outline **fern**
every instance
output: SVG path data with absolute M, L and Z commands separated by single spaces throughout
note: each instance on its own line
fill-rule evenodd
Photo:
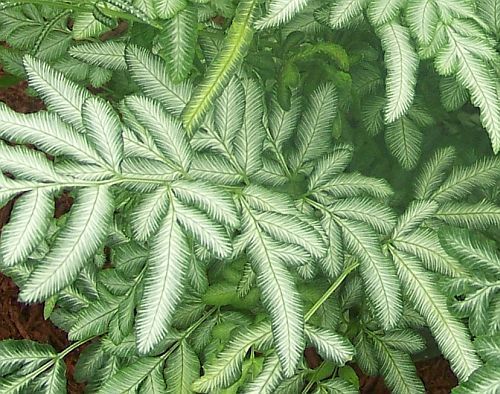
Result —
M 58 354 L 50 345 L 9 339 L 0 343 L 0 392 L 65 392 L 65 355 L 85 344 L 75 374 L 91 393 L 138 392 L 248 392 L 263 393 L 358 392 L 359 383 L 348 363 L 356 363 L 365 374 L 382 375 L 388 387 L 395 392 L 424 392 L 411 355 L 428 350 L 420 332 L 429 330 L 459 380 L 458 392 L 497 390 L 500 297 L 498 238 L 499 162 L 480 133 L 484 126 L 495 153 L 498 149 L 498 8 L 495 1 L 396 0 L 284 1 L 115 0 L 95 3 L 36 1 L 0 5 L 0 38 L 9 44 L 0 50 L 0 61 L 6 72 L 29 81 L 30 92 L 45 101 L 46 110 L 24 115 L 0 104 L 0 202 L 13 208 L 0 236 L 1 271 L 17 281 L 22 302 L 45 302 L 44 316 L 66 331 L 73 344 Z M 54 203 L 63 195 L 73 199 L 69 212 L 54 219 Z M 309 352 L 316 352 L 324 360 L 317 368 L 309 365 Z

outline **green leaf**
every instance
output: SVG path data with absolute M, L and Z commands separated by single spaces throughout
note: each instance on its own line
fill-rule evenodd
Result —
M 409 329 L 403 329 L 401 330 L 396 330 L 388 332 L 383 336 L 379 338 L 384 344 L 392 348 L 400 351 L 406 353 L 414 354 L 422 351 L 426 349 L 426 344 L 423 338 L 418 334 L 414 331 Z
M 375 0 L 371 1 L 367 10 L 367 14 L 370 21 L 374 26 L 379 26 L 395 18 L 400 10 L 405 4 L 406 0 Z
M 500 388 L 500 371 L 497 364 L 489 363 L 474 372 L 468 381 L 453 389 L 452 394 L 465 394 L 474 393 L 495 394 Z
M 466 329 L 447 309 L 446 300 L 436 287 L 434 277 L 423 269 L 420 262 L 414 257 L 391 248 L 390 250 L 397 268 L 403 291 L 415 308 L 425 319 L 444 356 L 449 360 L 453 370 L 460 379 L 466 380 L 481 364 L 475 352 Z
M 63 394 L 67 393 L 66 380 L 66 365 L 64 361 L 59 358 L 55 363 L 53 367 L 44 375 L 39 379 L 42 379 L 42 393 L 47 394 Z
M 332 28 L 337 29 L 345 28 L 350 23 L 355 19 L 362 15 L 363 8 L 370 2 L 367 0 L 340 0 L 332 5 L 329 16 L 329 21 Z
M 296 145 L 296 151 L 291 158 L 293 167 L 297 172 L 305 162 L 315 159 L 329 151 L 332 141 L 332 133 L 333 121 L 336 115 L 337 96 L 335 87 L 332 83 L 322 85 L 314 91 L 308 101 L 309 103 L 299 123 Z
M 84 265 L 97 251 L 106 237 L 113 210 L 113 202 L 111 192 L 107 186 L 82 188 L 78 194 L 66 224 L 57 236 L 49 252 L 43 259 L 43 263 L 36 266 L 22 290 L 19 296 L 24 300 L 30 302 L 39 301 L 49 297 L 73 282 Z
M 350 342 L 344 337 L 327 328 L 317 327 L 308 324 L 305 328 L 305 333 L 307 338 L 315 348 L 321 356 L 336 363 L 338 365 L 342 365 L 352 360 L 354 353 L 354 348 Z
M 417 38 L 422 45 L 429 45 L 434 37 L 435 32 L 439 17 L 438 12 L 438 8 L 434 0 L 409 0 L 406 10 L 406 15 L 409 27 L 412 32 Z
M 490 157 L 478 161 L 473 165 L 465 167 L 458 167 L 454 168 L 451 174 L 439 188 L 436 192 L 433 193 L 432 198 L 440 203 L 461 198 L 469 194 L 478 186 L 486 187 L 494 184 L 499 175 L 500 161 L 500 157 Z
M 460 263 L 455 259 L 447 254 L 440 244 L 439 239 L 437 234 L 427 229 L 418 229 L 411 233 L 400 237 L 394 240 L 393 244 L 399 249 L 418 257 L 427 269 L 445 275 L 457 277 L 463 276 L 465 272 Z
M 163 364 L 163 358 L 148 357 L 144 357 L 137 360 L 132 364 L 120 369 L 106 381 L 104 385 L 98 392 L 100 394 L 122 394 L 127 393 L 131 390 L 136 390 L 143 381 L 158 368 L 159 365 Z
M 245 56 L 253 35 L 253 31 L 252 27 L 255 10 L 257 6 L 257 0 L 243 0 L 239 4 L 235 14 L 236 15 L 227 33 L 222 50 L 217 54 L 215 58 L 209 66 L 202 81 L 197 87 L 183 113 L 183 122 L 186 129 L 189 134 L 193 134 L 194 132 L 202 122 L 204 117 L 214 102 L 216 98 L 229 81 L 234 72 Z
M 154 234 L 158 231 L 162 220 L 167 213 L 169 205 L 169 197 L 168 188 L 160 187 L 152 193 L 143 195 L 138 204 L 131 213 L 131 225 L 135 238 L 139 241 L 146 241 Z
M 186 7 L 186 0 L 158 0 L 154 2 L 154 8 L 158 17 L 165 19 L 171 18 L 185 7 Z
M 426 163 L 422 167 L 416 179 L 415 192 L 415 197 L 422 200 L 429 199 L 436 190 L 440 186 L 444 179 L 446 170 L 451 166 L 455 158 L 455 150 L 453 147 L 439 148 Z
M 133 45 L 128 45 L 125 52 L 125 57 L 129 73 L 134 81 L 141 89 L 146 96 L 152 99 L 157 100 L 164 106 L 167 111 L 176 116 L 179 116 L 191 95 L 191 85 L 187 82 L 176 84 L 171 80 L 167 72 L 167 65 L 161 58 L 152 54 L 144 48 Z
M 36 189 L 22 195 L 16 202 L 11 214 L 9 223 L 3 229 L 1 235 L 0 250 L 3 264 L 10 266 L 17 264 L 26 260 L 44 238 L 53 214 L 54 204 L 53 194 L 49 191 Z
M 153 349 L 167 334 L 173 321 L 174 313 L 180 302 L 184 287 L 184 278 L 188 265 L 189 250 L 186 237 L 176 222 L 177 216 L 174 208 L 171 204 L 168 214 L 162 221 L 157 234 L 150 242 L 150 252 L 148 266 L 145 276 L 144 293 L 137 311 L 136 328 L 138 348 L 141 353 L 146 353 Z
M 163 365 L 160 363 L 144 380 L 141 385 L 139 390 L 139 394 L 167 394 L 167 389 L 164 378 L 163 373 Z
M 101 67 L 106 69 L 119 71 L 126 70 L 127 66 L 125 59 L 125 44 L 120 42 L 112 41 L 108 41 L 100 43 L 95 42 L 72 46 L 69 50 L 69 54 L 74 58 L 93 66 Z
M 52 346 L 47 345 L 28 340 L 22 340 L 7 339 L 0 341 L 0 376 L 4 376 L 11 373 L 27 364 L 32 363 L 37 365 L 50 360 L 57 355 Z
M 121 162 L 123 159 L 123 141 L 121 135 L 121 130 L 122 126 L 119 117 L 108 102 L 97 98 L 92 97 L 84 101 L 82 109 L 83 124 L 89 137 L 89 139 L 94 145 L 101 156 L 114 171 L 119 171 Z
M 76 40 L 81 40 L 92 37 L 96 37 L 100 34 L 108 30 L 108 27 L 96 19 L 95 18 L 92 12 L 78 12 L 75 16 L 72 31 L 73 38 Z
M 409 109 L 413 101 L 416 81 L 416 75 L 418 67 L 418 58 L 411 43 L 408 29 L 396 22 L 392 21 L 378 28 L 377 32 L 380 37 L 385 54 L 384 59 L 387 70 L 386 88 L 387 94 L 387 101 L 385 109 L 385 119 L 386 123 L 391 123 L 402 117 Z
M 237 380 L 241 373 L 243 360 L 249 349 L 254 345 L 265 348 L 272 341 L 271 326 L 266 322 L 262 322 L 255 326 L 243 327 L 230 341 L 223 351 L 214 358 L 207 362 L 204 367 L 204 373 L 202 377 L 194 382 L 193 389 L 197 392 L 207 393 L 219 388 L 224 388 L 229 386 Z
M 45 112 L 44 111 L 31 114 L 19 114 L 13 111 L 3 104 L 0 104 L 0 137 L 9 141 L 24 144 L 33 144 L 47 153 L 54 155 L 66 155 L 80 161 L 88 163 L 103 163 L 99 155 L 86 136 L 79 133 L 60 119 L 56 114 Z M 16 148 L 12 151 L 5 148 L 5 154 L 13 155 L 19 159 L 23 155 L 36 156 L 36 154 L 28 154 L 20 148 Z M 37 159 L 27 159 L 25 165 Z
M 410 119 L 406 117 L 403 117 L 388 125 L 385 134 L 385 138 L 388 148 L 391 153 L 399 162 L 404 169 L 409 170 L 415 167 L 420 158 L 423 135 L 415 123 Z
M 396 214 L 387 206 L 367 198 L 348 198 L 350 199 L 338 200 L 329 206 L 329 210 L 336 215 L 348 219 L 362 221 L 370 225 L 375 230 L 380 233 L 385 234 L 389 233 L 393 228 L 396 222 Z
M 165 371 L 167 389 L 167 393 L 191 393 L 192 391 L 191 387 L 194 381 L 199 378 L 200 364 L 198 357 L 186 340 L 182 340 L 177 348 L 167 360 Z
M 384 379 L 384 381 L 393 392 L 402 393 L 423 393 L 425 389 L 421 381 L 417 375 L 415 367 L 409 355 L 406 354 L 400 351 L 391 349 L 382 341 L 375 337 L 374 343 L 376 352 L 376 356 L 380 363 L 380 371 Z
M 30 87 L 34 88 L 41 97 L 49 109 L 55 112 L 65 121 L 69 123 L 78 129 L 83 130 L 81 109 L 85 100 L 90 97 L 90 93 L 81 87 L 65 78 L 62 74 L 51 67 L 47 64 L 29 55 L 24 56 L 24 64 L 28 77 Z
M 178 180 L 172 183 L 172 190 L 175 196 L 183 203 L 196 206 L 208 214 L 209 217 L 231 228 L 236 228 L 239 224 L 239 220 L 234 202 L 230 194 L 226 193 L 214 186 L 202 181 L 192 181 Z
M 149 131 L 154 141 L 165 156 L 185 171 L 188 169 L 191 161 L 192 152 L 180 121 L 165 112 L 158 102 L 145 97 L 135 96 L 128 96 L 125 100 L 127 106 L 136 117 L 139 123 Z
M 101 300 L 91 303 L 89 307 L 85 308 L 78 312 L 76 320 L 69 332 L 69 338 L 72 340 L 79 340 L 91 338 L 96 335 L 100 335 L 105 333 L 111 320 L 118 310 L 119 299 L 115 299 L 111 300 L 107 299 L 105 300 Z
M 442 205 L 435 215 L 439 219 L 448 224 L 453 226 L 464 227 L 471 229 L 486 229 L 489 227 L 496 227 L 500 226 L 500 207 L 489 201 L 482 201 L 475 204 L 449 202 Z
M 247 78 L 243 83 L 245 98 L 244 102 L 245 106 L 245 115 L 243 121 L 242 127 L 236 134 L 234 140 L 234 155 L 242 171 L 248 176 L 252 175 L 262 166 L 261 161 L 261 156 L 265 134 L 265 129 L 262 120 L 264 114 L 263 95 L 263 91 L 260 85 L 256 82 Z M 231 103 L 231 108 L 234 104 L 235 103 Z
M 373 304 L 377 316 L 382 326 L 388 329 L 393 328 L 401 317 L 402 303 L 399 284 L 393 264 L 382 252 L 380 248 L 380 243 L 374 231 L 365 224 L 347 219 L 337 220 L 337 223 L 341 226 L 345 245 L 348 250 L 360 260 L 360 269 L 366 291 L 368 296 Z
M 201 211 L 194 207 L 175 201 L 174 204 L 178 222 L 196 241 L 220 258 L 226 258 L 231 256 L 232 248 L 227 232 L 223 226 L 216 222 Z
M 242 392 L 246 394 L 272 394 L 281 382 L 283 379 L 283 375 L 279 358 L 276 355 L 272 354 L 265 359 L 262 371 L 254 380 L 247 385 L 243 387 Z
M 174 81 L 182 81 L 188 76 L 191 70 L 195 53 L 198 30 L 197 8 L 193 5 L 189 5 L 174 16 L 166 21 L 164 29 L 159 39 L 164 46 L 162 52 L 167 63 L 169 74 Z
M 290 1 L 286 0 L 271 0 L 267 12 L 265 16 L 255 22 L 255 25 L 258 30 L 266 29 L 272 27 L 276 27 L 289 21 L 297 14 L 304 9 L 308 2 L 308 0 L 294 0 Z

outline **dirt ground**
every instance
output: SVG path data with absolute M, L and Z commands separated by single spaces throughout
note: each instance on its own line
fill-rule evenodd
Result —
M 51 344 L 58 352 L 69 345 L 66 333 L 58 329 L 49 321 L 45 321 L 43 317 L 43 306 L 39 304 L 33 305 L 22 304 L 17 301 L 18 288 L 10 279 L 0 274 L 0 340 L 9 338 L 16 339 L 28 339 Z M 418 373 L 425 385 L 427 393 L 434 394 L 448 394 L 457 383 L 456 377 L 452 373 L 446 360 L 438 358 L 417 363 Z M 34 112 L 43 108 L 43 103 L 25 94 L 26 83 L 23 82 L 15 86 L 7 89 L 0 89 L 0 100 L 19 112 Z M 68 393 L 73 394 L 83 393 L 84 386 L 75 382 L 73 378 L 73 372 L 80 349 L 77 349 L 66 357 L 68 385 Z M 381 378 L 363 376 L 359 371 L 362 393 L 372 393 L 376 394 L 391 393 L 386 388 Z M 60 214 L 68 209 L 71 202 L 66 199 L 61 199 L 56 205 L 56 215 Z M 0 210 L 0 227 L 7 222 L 10 210 L 10 205 Z M 315 356 L 309 353 L 308 358 Z M 2 72 L 0 68 L 0 77 Z

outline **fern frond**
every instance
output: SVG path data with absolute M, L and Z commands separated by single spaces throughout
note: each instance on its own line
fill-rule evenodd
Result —
M 329 17 L 329 21 L 332 28 L 337 29 L 345 28 L 350 22 L 361 15 L 365 6 L 370 2 L 367 0 L 341 0 L 333 4 L 332 4 Z
M 5 104 L 0 104 L 0 137 L 12 142 L 21 143 L 33 144 L 47 153 L 54 155 L 67 155 L 78 160 L 89 163 L 103 163 L 99 155 L 86 137 L 65 123 L 55 114 L 44 112 L 39 112 L 32 114 L 19 114 L 11 110 Z
M 372 0 L 369 5 L 367 10 L 367 14 L 370 21 L 373 26 L 379 26 L 395 18 L 399 11 L 405 4 L 405 0 Z
M 57 356 L 57 354 L 50 345 L 43 344 L 28 340 L 20 340 L 6 339 L 0 342 L 0 374 L 2 377 L 11 373 L 25 365 L 32 363 L 38 365 Z
M 175 200 L 175 210 L 179 224 L 198 242 L 219 258 L 226 258 L 230 256 L 232 252 L 232 247 L 227 232 L 224 227 L 213 220 L 200 210 L 195 207 L 191 207 L 183 204 Z
M 162 364 L 160 363 L 151 373 L 147 375 L 140 385 L 139 394 L 153 393 L 154 394 L 164 394 L 165 392 L 166 385 L 164 377 L 164 369 Z
M 406 17 L 411 31 L 416 37 L 420 44 L 425 46 L 430 44 L 434 36 L 439 17 L 437 5 L 434 0 L 410 0 L 406 9 Z
M 17 200 L 12 212 L 9 223 L 3 229 L 1 235 L 0 250 L 2 258 L 2 263 L 7 266 L 12 266 L 26 260 L 44 238 L 53 214 L 54 204 L 53 192 L 43 190 L 33 190 L 23 195 Z
M 76 45 L 70 48 L 69 53 L 74 58 L 91 65 L 111 70 L 126 70 L 127 66 L 125 59 L 125 44 L 123 43 L 111 41 L 100 43 L 85 43 L 80 45 Z
M 394 193 L 388 183 L 384 180 L 364 176 L 356 172 L 353 172 L 348 174 L 340 174 L 333 177 L 333 179 L 323 186 L 317 189 L 320 191 L 324 191 L 336 198 L 351 197 L 358 197 L 363 194 L 383 199 Z
M 268 247 L 260 234 L 255 234 L 256 242 L 247 248 L 248 255 L 257 274 L 257 283 L 260 289 L 263 303 L 271 315 L 273 336 L 280 363 L 286 376 L 292 376 L 295 372 L 298 363 L 301 357 L 304 346 L 304 328 L 302 304 L 291 275 L 282 264 L 272 260 Z
M 408 253 L 410 253 L 418 257 L 427 269 L 445 275 L 460 277 L 464 274 L 464 270 L 457 260 L 447 255 L 441 246 L 437 234 L 429 230 L 423 229 L 419 229 L 407 234 L 396 238 L 393 242 L 396 247 Z
M 101 156 L 114 171 L 119 171 L 121 162 L 123 159 L 123 140 L 121 136 L 121 130 L 122 126 L 118 116 L 109 103 L 100 99 L 93 97 L 85 100 L 82 109 L 82 116 L 83 124 L 91 141 Z
M 158 0 L 154 2 L 154 9 L 157 16 L 164 19 L 168 19 L 171 18 L 186 7 L 187 3 L 186 0 Z
M 382 204 L 367 198 L 348 198 L 350 199 L 339 200 L 330 205 L 329 209 L 334 215 L 349 219 L 357 220 L 367 223 L 379 233 L 386 234 L 390 232 L 396 223 L 396 215 L 390 208 Z
M 481 201 L 481 202 L 474 204 L 451 202 L 443 204 L 435 215 L 437 218 L 448 224 L 453 226 L 464 227 L 471 229 L 484 229 L 493 226 L 500 226 L 500 207 L 488 201 Z
M 108 27 L 95 18 L 93 12 L 85 12 L 79 12 L 75 14 L 73 26 L 72 31 L 73 38 L 76 40 L 81 40 L 92 37 L 95 37 L 109 29 Z
M 236 381 L 240 377 L 243 360 L 249 349 L 254 345 L 265 347 L 263 344 L 269 344 L 272 340 L 271 326 L 266 322 L 263 322 L 255 326 L 244 328 L 235 335 L 221 353 L 205 365 L 203 376 L 193 383 L 193 389 L 199 392 L 207 393 L 219 388 L 226 388 Z
M 449 228 L 441 231 L 440 238 L 444 247 L 450 254 L 458 259 L 464 264 L 477 269 L 487 270 L 496 275 L 500 274 L 500 255 L 496 249 L 494 243 L 486 238 L 475 236 L 467 231 L 460 229 L 453 229 Z
M 264 365 L 261 372 L 255 379 L 245 386 L 243 388 L 242 392 L 246 394 L 272 394 L 282 381 L 284 379 L 279 358 L 274 353 L 264 359 Z
M 164 47 L 162 51 L 168 66 L 167 70 L 172 79 L 177 82 L 182 81 L 187 77 L 191 69 L 195 53 L 198 27 L 197 9 L 192 5 L 188 5 L 174 16 L 166 21 L 164 29 L 159 38 L 160 42 Z
M 152 54 L 145 49 L 134 45 L 128 45 L 125 52 L 125 57 L 129 73 L 134 81 L 141 89 L 145 95 L 152 99 L 157 100 L 172 114 L 176 116 L 180 115 L 183 109 L 189 100 L 192 88 L 190 83 L 186 82 L 175 84 L 168 75 L 166 63 L 160 58 Z
M 267 233 L 273 238 L 281 242 L 299 245 L 316 258 L 321 258 L 325 255 L 326 251 L 322 238 L 313 227 L 295 217 L 272 212 L 268 212 L 261 214 L 256 214 L 255 217 L 260 228 Z
M 471 166 L 465 167 L 458 167 L 454 168 L 451 174 L 440 187 L 438 190 L 433 193 L 432 198 L 440 203 L 462 198 L 471 192 L 477 187 L 487 187 L 493 185 L 500 173 L 500 158 L 496 157 L 491 157 L 480 160 Z
M 387 146 L 392 155 L 396 158 L 404 169 L 409 170 L 415 167 L 420 157 L 423 135 L 415 123 L 407 117 L 403 117 L 388 125 L 385 134 L 385 138 Z
M 152 193 L 144 195 L 139 202 L 136 207 L 132 210 L 130 220 L 131 227 L 135 238 L 139 241 L 147 241 L 159 229 L 162 219 L 167 213 L 169 205 L 169 194 L 167 189 L 160 187 Z
M 320 158 L 315 162 L 315 166 L 308 179 L 308 189 L 311 193 L 318 187 L 320 187 L 327 183 L 332 177 L 344 171 L 352 159 L 352 149 L 341 149 L 336 149 L 332 152 Z
M 200 154 L 194 156 L 190 168 L 190 174 L 199 179 L 212 182 L 216 184 L 229 185 L 237 185 L 241 183 L 243 179 L 242 176 L 229 161 L 219 156 Z
M 268 112 L 268 118 L 269 138 L 272 142 L 274 148 L 277 152 L 281 152 L 284 143 L 290 139 L 297 126 L 300 118 L 302 107 L 301 100 L 298 95 L 292 95 L 290 108 L 287 112 L 282 108 L 278 101 L 276 92 L 273 92 Z
M 30 86 L 38 92 L 49 109 L 55 112 L 64 120 L 78 129 L 82 130 L 82 118 L 81 111 L 84 101 L 90 97 L 90 93 L 81 87 L 66 79 L 63 74 L 57 71 L 43 62 L 27 54 L 24 58 L 24 65 L 27 73 Z
M 192 152 L 180 121 L 166 113 L 158 102 L 145 97 L 135 96 L 128 96 L 125 100 L 126 105 L 136 117 L 139 123 L 148 130 L 157 146 L 167 158 L 171 160 L 184 171 L 187 171 L 191 162 Z
M 172 185 L 172 191 L 177 198 L 187 204 L 193 204 L 207 213 L 211 218 L 232 228 L 238 227 L 239 223 L 239 219 L 236 212 L 235 204 L 230 195 L 225 193 L 218 188 L 202 181 L 195 182 L 182 180 L 177 180 Z
M 454 394 L 483 393 L 493 394 L 500 389 L 500 371 L 498 367 L 495 363 L 487 363 L 486 365 L 480 368 L 472 374 L 468 381 L 453 389 L 453 394 Z
M 255 26 L 257 30 L 261 30 L 282 25 L 288 22 L 297 14 L 305 8 L 309 0 L 294 0 L 290 1 L 286 0 L 271 0 L 267 12 L 265 16 L 255 22 Z
M 176 215 L 175 208 L 170 204 L 168 215 L 162 221 L 158 232 L 150 243 L 149 263 L 145 276 L 144 293 L 138 308 L 136 322 L 137 344 L 139 352 L 146 353 L 153 349 L 167 334 L 173 319 L 174 312 L 179 304 L 184 285 L 184 276 L 187 271 L 189 251 L 186 238 L 176 221 Z
M 337 96 L 334 84 L 324 84 L 315 90 L 309 99 L 309 103 L 304 112 L 297 128 L 297 135 L 296 150 L 291 158 L 293 168 L 298 171 L 305 162 L 315 159 L 328 152 L 332 142 L 332 136 L 331 131 L 334 119 L 337 114 Z
M 265 131 L 262 120 L 264 115 L 263 94 L 263 90 L 257 82 L 246 78 L 243 82 L 245 96 L 244 105 L 245 114 L 242 127 L 235 136 L 234 141 L 234 155 L 243 173 L 249 176 L 255 174 L 262 165 L 261 160 L 263 144 L 265 137 Z
M 388 332 L 383 336 L 379 338 L 384 344 L 394 349 L 401 351 L 405 353 L 414 354 L 425 350 L 426 346 L 425 341 L 421 335 L 414 331 L 410 329 L 404 329 L 400 330 L 395 330 Z
M 402 302 L 399 285 L 394 267 L 389 259 L 382 253 L 377 235 L 371 228 L 362 223 L 347 219 L 337 220 L 341 227 L 344 241 L 346 247 L 360 262 L 360 271 L 363 278 L 367 294 L 373 304 L 377 316 L 382 326 L 390 329 L 396 325 L 401 315 L 402 307 Z
M 158 365 L 163 365 L 163 358 L 147 357 L 137 359 L 133 364 L 124 367 L 120 369 L 106 381 L 97 393 L 100 394 L 119 394 L 133 390 L 137 390 L 142 381 L 143 381 L 158 368 Z
M 450 362 L 452 369 L 460 379 L 466 380 L 481 364 L 475 352 L 465 327 L 448 311 L 445 297 L 439 292 L 435 286 L 433 277 L 421 267 L 420 263 L 416 258 L 392 248 L 390 250 L 393 257 L 404 292 L 415 308 L 426 320 L 443 354 Z
M 105 185 L 100 187 L 84 188 L 79 191 L 75 202 L 73 206 L 67 223 L 57 236 L 49 252 L 43 259 L 43 263 L 36 266 L 19 295 L 23 300 L 31 302 L 43 300 L 61 290 L 75 280 L 80 270 L 90 257 L 94 255 L 104 240 L 107 233 L 113 210 L 113 202 L 110 190 Z
M 223 47 L 209 66 L 206 72 L 203 80 L 197 87 L 183 113 L 183 123 L 188 133 L 192 135 L 201 123 L 205 115 L 216 98 L 228 82 L 235 70 L 243 59 L 250 44 L 253 34 L 252 25 L 257 4 L 257 0 L 245 0 L 239 3 L 235 16 L 226 36 Z
M 415 193 L 415 197 L 422 200 L 429 199 L 439 186 L 440 186 L 444 179 L 446 170 L 451 166 L 455 158 L 455 149 L 452 147 L 445 147 L 437 150 L 429 160 L 425 163 L 416 179 Z
M 385 123 L 391 123 L 397 120 L 407 112 L 413 102 L 416 79 L 416 75 L 418 67 L 418 58 L 410 40 L 409 32 L 407 28 L 393 21 L 379 27 L 377 31 L 382 43 L 383 48 L 385 53 L 384 58 L 387 70 L 386 88 L 387 96 L 387 102 L 385 108 Z
M 332 361 L 338 365 L 343 365 L 352 359 L 354 355 L 354 347 L 346 338 L 326 328 L 317 327 L 308 324 L 305 328 L 306 337 L 317 350 L 320 355 L 326 359 Z
M 165 393 L 170 393 L 174 394 L 191 392 L 192 388 L 191 387 L 194 381 L 199 378 L 200 364 L 198 357 L 186 340 L 182 340 L 177 348 L 167 360 L 165 371 L 167 389 Z
M 380 363 L 380 371 L 389 388 L 395 392 L 400 393 L 421 393 L 425 391 L 424 387 L 416 372 L 416 369 L 409 355 L 397 350 L 394 350 L 389 347 L 381 340 L 374 336 L 373 337 L 374 347 L 376 351 L 376 356 Z
M 238 132 L 242 129 L 244 119 L 246 104 L 245 90 L 239 78 L 233 77 L 221 94 L 216 100 L 214 111 L 214 120 L 216 129 L 222 140 L 226 145 L 230 146 Z M 260 103 L 251 103 L 255 105 Z M 238 102 L 238 106 L 234 104 Z
M 481 109 L 481 121 L 489 134 L 494 153 L 500 152 L 500 107 L 498 94 L 496 87 L 488 81 L 494 80 L 493 74 L 488 65 L 483 62 L 472 54 L 465 48 L 461 44 L 453 34 L 449 34 L 450 42 L 455 43 L 458 63 L 457 76 L 457 80 L 470 91 L 472 104 Z

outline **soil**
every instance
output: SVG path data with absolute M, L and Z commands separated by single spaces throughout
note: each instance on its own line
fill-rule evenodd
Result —
M 0 274 L 0 340 L 9 338 L 14 339 L 27 339 L 50 344 L 59 352 L 70 344 L 65 332 L 57 328 L 49 321 L 44 320 L 42 304 L 27 305 L 17 301 L 18 288 L 10 279 Z M 416 363 L 418 374 L 425 384 L 426 392 L 432 394 L 441 394 L 450 393 L 451 389 L 456 386 L 457 380 L 450 369 L 448 362 L 441 358 L 437 358 Z M 43 109 L 43 103 L 36 99 L 25 94 L 26 82 L 22 82 L 17 85 L 6 89 L 0 89 L 0 100 L 19 112 L 33 112 Z M 361 385 L 361 393 L 385 394 L 390 392 L 385 386 L 382 378 L 365 376 L 357 369 Z M 68 393 L 73 394 L 83 393 L 84 385 L 77 383 L 73 378 L 73 372 L 81 347 L 68 355 L 65 359 L 67 367 Z M 56 202 L 56 217 L 67 211 L 71 205 L 71 198 L 64 196 Z M 320 361 L 314 349 L 306 349 L 306 356 L 310 365 L 319 365 Z M 8 221 L 11 205 L 9 204 L 0 210 L 0 228 Z M 3 73 L 0 68 L 0 78 Z

